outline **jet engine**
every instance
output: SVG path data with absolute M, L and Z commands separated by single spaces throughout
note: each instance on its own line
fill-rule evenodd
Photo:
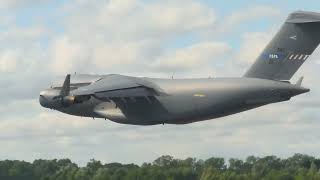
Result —
M 90 95 L 80 96 L 76 96 L 70 95 L 70 75 L 69 73 L 66 77 L 66 78 L 60 92 L 58 96 L 57 96 L 52 99 L 60 99 L 62 105 L 66 107 L 76 104 L 82 103 L 86 101 L 90 100 L 91 96 Z

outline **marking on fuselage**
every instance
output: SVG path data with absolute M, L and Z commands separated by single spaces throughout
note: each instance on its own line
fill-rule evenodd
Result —
M 294 56 L 294 54 L 292 54 L 289 58 L 290 61 Z
M 280 61 L 286 58 L 287 58 L 287 54 L 283 53 L 263 53 L 262 56 L 263 59 L 266 60 L 271 60 Z
M 206 97 L 206 95 L 202 94 L 195 94 L 192 96 L 197 97 Z
M 279 55 L 277 54 L 269 54 L 269 59 L 279 59 Z
M 289 60 L 296 60 L 303 61 L 307 60 L 310 56 L 311 55 L 301 54 L 293 54 L 289 56 Z
M 299 60 L 302 60 L 303 56 L 304 57 L 303 53 L 299 58 Z
M 291 36 L 290 39 L 297 40 L 297 36 L 295 35 L 296 36 Z

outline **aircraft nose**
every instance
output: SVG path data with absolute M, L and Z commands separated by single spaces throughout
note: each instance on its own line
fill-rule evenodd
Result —
M 47 108 L 48 106 L 48 101 L 45 97 L 45 96 L 40 93 L 39 102 L 41 106 Z
M 60 92 L 59 90 L 51 89 L 46 89 L 48 90 L 44 90 L 40 92 L 39 102 L 42 107 L 53 109 L 59 108 L 61 106 L 60 102 L 56 101 L 58 100 L 53 99 L 58 96 Z
M 49 108 L 50 104 L 50 102 L 49 98 L 50 98 L 47 90 L 43 91 L 41 91 L 40 94 L 39 98 L 39 102 L 42 107 Z

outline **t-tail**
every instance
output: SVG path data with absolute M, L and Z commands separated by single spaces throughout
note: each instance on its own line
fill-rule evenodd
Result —
M 268 79 L 273 80 L 286 81 L 290 80 L 295 73 L 303 63 L 307 60 L 317 47 L 320 42 L 320 13 L 308 12 L 302 11 L 298 11 L 289 15 L 285 23 L 280 30 L 272 40 L 267 46 L 252 66 L 246 73 L 243 77 L 255 78 Z

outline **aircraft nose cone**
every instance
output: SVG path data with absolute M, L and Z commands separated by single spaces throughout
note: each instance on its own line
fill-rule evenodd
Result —
M 39 98 L 39 102 L 42 107 L 49 108 L 50 104 L 50 99 L 49 101 L 50 97 L 50 91 L 46 90 L 42 91 L 41 90 Z
M 40 105 L 43 107 L 47 108 L 48 106 L 48 100 L 44 97 L 45 96 L 40 94 L 39 101 Z
M 54 98 L 58 96 L 60 92 L 59 90 L 51 89 L 46 89 L 48 90 L 44 90 L 40 92 L 39 102 L 42 107 L 53 109 L 59 108 L 61 105 L 59 101 L 54 99 Z

